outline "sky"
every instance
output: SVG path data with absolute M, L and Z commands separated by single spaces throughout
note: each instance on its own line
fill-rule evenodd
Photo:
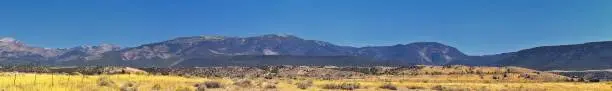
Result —
M 129 47 L 172 39 L 178 37 L 208 35 L 235 36 L 242 37 L 254 36 L 266 34 L 290 34 L 306 39 L 327 41 L 335 44 L 359 47 L 404 44 L 415 42 L 438 42 L 452 46 L 470 55 L 485 55 L 516 51 L 539 46 L 570 44 L 577 44 L 587 42 L 612 40 L 612 0 L 5 0 L 0 2 L 0 36 L 7 37 L 13 37 L 29 45 L 41 47 L 56 48 L 65 48 L 83 45 L 95 45 L 106 43 Z

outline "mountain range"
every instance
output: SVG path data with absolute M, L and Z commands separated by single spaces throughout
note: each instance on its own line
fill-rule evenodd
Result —
M 434 42 L 420 42 L 387 46 L 356 47 L 336 45 L 325 41 L 309 40 L 290 35 L 283 35 L 269 34 L 260 36 L 246 37 L 204 36 L 182 37 L 160 42 L 125 48 L 108 44 L 104 44 L 96 46 L 83 46 L 59 49 L 50 48 L 32 47 L 12 38 L 0 38 L 0 64 L 11 65 L 31 64 L 38 65 L 61 66 L 108 65 L 159 67 L 190 67 L 213 66 L 228 66 L 239 65 L 243 66 L 266 65 L 312 65 L 365 66 L 394 66 L 417 65 L 455 65 L 453 64 L 484 66 L 518 66 L 541 70 L 572 70 L 595 69 L 607 69 L 612 68 L 612 42 L 596 42 L 581 44 L 537 47 L 509 53 L 481 56 L 473 56 L 467 55 L 453 47 Z

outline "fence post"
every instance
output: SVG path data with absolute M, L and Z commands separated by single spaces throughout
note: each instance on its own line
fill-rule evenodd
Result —
M 13 85 L 16 86 L 17 86 L 16 81 L 17 77 L 17 73 L 15 72 L 14 71 L 14 76 Z
M 54 73 L 51 73 L 51 85 L 50 89 L 52 89 L 49 91 L 53 91 L 54 87 Z
M 52 72 L 51 77 L 51 85 L 53 88 L 54 84 L 54 74 Z
M 33 84 L 36 85 L 37 85 L 36 80 L 37 82 L 37 73 L 34 73 L 34 79 Z
M 81 83 L 79 84 L 84 84 L 84 81 L 85 75 L 82 75 Z
M 67 83 L 71 85 L 69 85 L 70 90 L 74 90 L 71 88 L 73 87 L 72 84 L 74 83 L 70 83 L 70 81 L 71 75 L 68 75 L 67 82 Z

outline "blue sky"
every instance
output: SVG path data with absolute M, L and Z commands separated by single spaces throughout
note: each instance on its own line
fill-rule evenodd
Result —
M 468 54 L 475 55 L 492 54 L 516 51 L 527 48 L 546 45 L 573 44 L 587 42 L 612 40 L 612 0 L 171 0 L 7 0 L 0 2 L 0 36 L 14 37 L 30 45 L 43 47 L 62 48 L 84 45 L 95 45 L 103 43 L 117 44 L 123 46 L 133 46 L 166 40 L 182 36 L 214 35 L 235 36 L 253 36 L 265 34 L 291 34 L 307 39 L 328 41 L 338 45 L 363 46 L 372 46 L 402 44 L 424 41 L 439 42 L 453 46 Z

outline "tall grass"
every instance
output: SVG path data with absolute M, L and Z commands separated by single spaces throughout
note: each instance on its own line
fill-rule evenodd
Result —
M 431 80 L 437 79 L 441 81 L 430 81 L 426 82 L 411 80 L 393 80 L 396 79 L 406 79 L 404 78 L 387 78 L 381 77 L 377 80 L 373 79 L 353 79 L 331 80 L 325 80 L 309 78 L 304 78 L 303 80 L 283 79 L 265 79 L 261 78 L 247 79 L 254 84 L 260 84 L 264 82 L 275 82 L 275 84 L 265 84 L 261 86 L 254 85 L 245 87 L 234 85 L 236 83 L 241 81 L 229 78 L 216 78 L 212 79 L 204 78 L 190 78 L 175 76 L 149 75 L 79 75 L 57 74 L 32 74 L 10 73 L 0 73 L 0 91 L 119 91 L 126 88 L 133 89 L 138 89 L 138 91 L 194 91 L 197 89 L 194 85 L 208 82 L 212 84 L 210 89 L 227 90 L 237 90 L 241 91 L 248 90 L 255 90 L 276 89 L 282 91 L 291 91 L 304 90 L 308 91 L 331 90 L 336 90 L 328 88 L 338 85 L 342 89 L 343 83 L 359 84 L 357 85 L 344 85 L 345 88 L 361 91 L 375 91 L 388 90 L 397 87 L 398 90 L 417 89 L 442 90 L 501 91 L 594 91 L 612 91 L 612 83 L 603 83 L 557 82 L 509 82 L 493 81 L 489 82 L 471 81 L 459 82 L 459 81 L 477 79 L 475 78 L 457 78 L 458 81 L 443 81 L 442 78 L 432 78 Z M 211 87 L 218 85 L 223 87 L 215 88 Z M 101 81 L 106 81 L 102 83 L 107 85 L 100 85 Z M 424 76 L 422 79 L 425 80 Z
M 148 91 L 153 89 L 156 83 L 160 85 L 156 88 L 167 89 L 176 89 L 181 87 L 190 86 L 195 83 L 197 83 L 205 80 L 201 78 L 187 78 L 171 76 L 161 76 L 139 75 L 76 75 L 54 74 L 22 74 L 8 73 L 4 73 L 0 78 L 0 88 L 10 91 L 110 91 L 119 90 L 120 86 L 127 84 L 131 82 L 139 84 L 138 90 L 139 88 L 143 91 Z

